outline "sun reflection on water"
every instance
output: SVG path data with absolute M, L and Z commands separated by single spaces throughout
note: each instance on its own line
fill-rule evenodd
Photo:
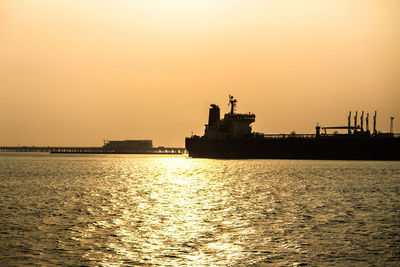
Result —
M 241 246 L 233 241 L 236 237 L 231 233 L 235 223 L 229 214 L 231 209 L 229 195 L 223 190 L 224 182 L 218 179 L 222 170 L 213 160 L 196 160 L 183 157 L 155 157 L 142 162 L 136 158 L 130 161 L 122 160 L 114 168 L 112 178 L 114 182 L 106 189 L 110 194 L 105 205 L 100 206 L 108 214 L 116 214 L 112 220 L 102 220 L 95 223 L 96 231 L 108 230 L 111 236 L 107 245 L 109 251 L 114 251 L 118 256 L 117 258 L 105 257 L 103 264 L 115 264 L 147 262 L 154 264 L 177 264 L 188 261 L 196 265 L 207 264 L 213 256 L 218 255 L 220 263 L 231 263 L 232 257 L 240 258 Z M 88 231 L 94 230 L 88 227 Z
M 196 266 L 225 265 L 243 266 L 252 265 L 270 266 L 341 265 L 392 265 L 397 263 L 399 220 L 395 220 L 399 209 L 399 165 L 395 162 L 365 162 L 266 160 L 201 160 L 179 157 L 128 155 L 98 155 L 62 156 L 39 155 L 35 157 L 14 156 L 0 162 L 10 172 L 3 178 L 1 200 L 5 208 L 1 209 L 4 265 L 128 266 L 147 265 L 192 265 Z

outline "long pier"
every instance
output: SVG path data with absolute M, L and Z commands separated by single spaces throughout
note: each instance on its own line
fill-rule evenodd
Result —
M 5 147 L 0 147 L 0 152 L 38 152 L 61 153 L 66 153 L 89 154 L 182 154 L 186 153 L 186 148 L 166 147 L 154 147 L 150 149 L 146 150 L 126 150 L 106 149 L 102 147 L 47 147 L 25 146 L 21 146 L 9 147 L 3 146 Z

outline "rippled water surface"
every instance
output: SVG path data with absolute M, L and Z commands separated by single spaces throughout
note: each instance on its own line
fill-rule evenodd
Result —
M 108 155 L 54 155 L 43 153 L 0 153 L 0 262 L 4 265 L 90 265 L 244 265 L 279 266 L 296 265 L 329 266 L 400 265 L 400 162 L 268 160 L 225 160 L 193 159 L 182 156 Z

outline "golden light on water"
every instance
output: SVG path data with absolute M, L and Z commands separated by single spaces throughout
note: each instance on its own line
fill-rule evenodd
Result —
M 320 161 L 282 160 L 205 160 L 176 157 L 133 155 L 106 155 L 54 156 L 43 154 L 38 156 L 26 155 L 2 156 L 0 163 L 9 179 L 2 174 L 1 200 L 5 208 L 1 209 L 3 221 L 2 255 L 10 265 L 132 266 L 141 265 L 192 265 L 196 266 L 225 265 L 241 266 L 270 264 L 282 266 L 329 265 L 333 263 L 344 266 L 370 263 L 374 265 L 393 265 L 396 261 L 398 221 L 393 219 L 398 211 L 398 187 L 399 167 L 396 162 Z
M 228 264 L 232 257 L 241 259 L 242 247 L 230 241 L 235 237 L 230 231 L 235 227 L 240 226 L 234 217 L 226 217 L 233 209 L 230 203 L 230 194 L 223 189 L 224 182 L 219 180 L 220 174 L 224 169 L 212 160 L 196 160 L 183 157 L 146 158 L 147 166 L 140 166 L 155 174 L 151 177 L 141 177 L 138 173 L 133 161 L 120 161 L 121 165 L 114 166 L 121 177 L 118 182 L 110 186 L 107 201 L 110 205 L 104 205 L 104 212 L 119 214 L 116 219 L 110 220 L 104 219 L 95 223 L 93 227 L 87 228 L 80 238 L 83 240 L 94 237 L 109 229 L 113 229 L 107 246 L 110 251 L 116 251 L 120 259 L 104 257 L 104 264 L 121 264 L 128 259 L 135 259 L 140 260 L 143 254 L 151 255 L 153 263 L 167 264 L 164 256 L 168 255 L 171 265 L 182 260 L 189 260 L 194 264 L 207 264 L 216 252 Z M 88 254 L 88 258 L 96 256 Z

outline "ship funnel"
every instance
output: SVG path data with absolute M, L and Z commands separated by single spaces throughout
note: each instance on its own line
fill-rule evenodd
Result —
M 209 117 L 208 126 L 212 126 L 213 125 L 220 120 L 220 110 L 218 106 L 214 104 L 211 104 L 211 107 L 209 111 Z

